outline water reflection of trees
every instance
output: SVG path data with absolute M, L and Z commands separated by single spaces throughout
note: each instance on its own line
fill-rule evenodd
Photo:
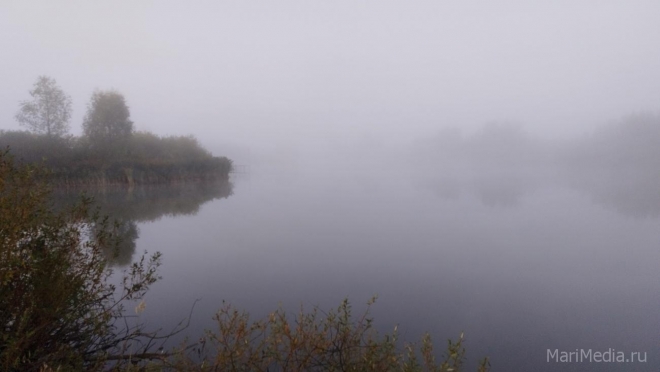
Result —
M 104 252 L 106 256 L 110 261 L 112 265 L 123 266 L 130 264 L 132 261 L 132 257 L 136 250 L 136 241 L 139 236 L 139 229 L 136 222 L 133 220 L 129 220 L 118 218 L 112 220 L 110 227 L 114 238 L 110 245 L 104 246 Z
M 81 193 L 92 198 L 94 208 L 97 208 L 101 216 L 108 216 L 108 225 L 112 230 L 116 239 L 113 250 L 109 248 L 106 253 L 113 265 L 123 266 L 131 263 L 136 247 L 136 241 L 139 236 L 139 230 L 138 223 L 158 220 L 164 216 L 177 216 L 194 215 L 198 212 L 201 205 L 212 200 L 227 198 L 233 194 L 233 184 L 229 182 L 193 182 L 170 185 L 148 185 L 131 188 L 122 187 L 100 188 L 80 190 L 57 190 L 54 202 L 60 209 L 80 201 Z
M 462 193 L 473 196 L 484 204 L 493 207 L 509 208 L 517 206 L 525 195 L 535 190 L 544 182 L 550 172 L 555 172 L 555 155 L 551 149 L 551 143 L 538 140 L 524 132 L 520 126 L 499 123 L 488 125 L 472 135 L 464 135 L 458 130 L 445 130 L 431 140 L 420 141 L 416 144 L 414 152 L 417 164 L 422 163 L 424 183 L 438 196 L 449 199 L 457 199 Z
M 519 127 L 507 125 L 492 125 L 470 136 L 463 136 L 457 130 L 445 131 L 435 138 L 417 143 L 415 147 L 415 162 L 424 164 L 422 175 L 425 184 L 438 196 L 455 199 L 460 193 L 472 194 L 486 205 L 496 207 L 515 207 L 523 197 L 542 187 L 567 187 L 585 194 L 602 206 L 627 216 L 638 217 L 660 217 L 660 115 L 636 115 L 600 128 L 591 134 L 574 140 L 558 141 L 541 140 L 526 133 Z

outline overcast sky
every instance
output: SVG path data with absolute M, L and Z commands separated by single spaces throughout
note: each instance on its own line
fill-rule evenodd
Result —
M 357 138 L 397 141 L 432 134 L 444 126 L 459 126 L 469 131 L 491 121 L 520 123 L 531 132 L 552 136 L 574 135 L 630 113 L 660 110 L 660 1 L 479 1 L 295 1 L 4 1 L 0 2 L 0 129 L 19 129 L 13 117 L 38 75 L 51 75 L 74 100 L 73 132 L 78 134 L 89 97 L 94 90 L 114 88 L 125 95 L 136 127 L 162 134 L 194 134 L 205 143 L 216 140 L 244 144 L 278 141 L 330 141 Z

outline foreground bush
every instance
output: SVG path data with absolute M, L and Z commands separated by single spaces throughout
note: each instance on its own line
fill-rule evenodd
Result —
M 226 303 L 216 315 L 217 328 L 207 332 L 187 354 L 182 350 L 158 364 L 150 365 L 156 370 L 194 371 L 411 371 L 447 372 L 464 370 L 465 354 L 463 334 L 456 342 L 449 341 L 442 359 L 438 362 L 429 334 L 425 335 L 419 344 L 408 344 L 400 348 L 396 328 L 392 334 L 380 335 L 372 328 L 373 320 L 369 315 L 369 308 L 358 318 L 353 318 L 350 303 L 345 299 L 339 307 L 326 313 L 316 308 L 307 313 L 302 309 L 298 314 L 291 318 L 281 309 L 270 314 L 266 319 L 251 322 L 248 313 L 239 311 Z M 488 370 L 489 362 L 485 359 L 480 362 L 477 371 L 484 372 Z M 367 304 L 372 305 L 375 298 Z
M 143 259 L 125 272 L 121 288 L 116 288 L 107 281 L 111 273 L 107 268 L 103 251 L 116 243 L 112 229 L 103 221 L 89 215 L 86 202 L 63 213 L 54 213 L 48 202 L 49 193 L 46 187 L 38 182 L 43 172 L 30 166 L 17 167 L 6 153 L 0 153 L 0 367 L 4 371 L 37 371 L 48 365 L 61 371 L 101 369 L 108 358 L 125 353 L 128 347 L 133 347 L 145 336 L 139 327 L 131 327 L 126 324 L 123 303 L 128 300 L 139 299 L 156 279 L 156 268 L 159 264 L 159 254 L 149 259 Z

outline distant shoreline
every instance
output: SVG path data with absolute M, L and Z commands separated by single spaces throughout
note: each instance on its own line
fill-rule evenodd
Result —
M 214 156 L 200 145 L 193 136 L 178 136 L 162 137 L 146 132 L 135 132 L 122 142 L 112 143 L 112 146 L 92 145 L 87 138 L 70 136 L 56 137 L 20 131 L 0 131 L 0 149 L 5 149 L 19 163 L 28 164 L 46 169 L 44 180 L 56 188 L 101 187 L 112 185 L 124 185 L 129 187 L 152 184 L 168 184 L 193 181 L 226 181 L 233 170 L 232 161 L 225 157 Z
M 46 177 L 47 181 L 55 188 L 59 189 L 118 186 L 131 188 L 137 186 L 179 184 L 193 182 L 227 181 L 232 168 L 231 163 L 226 157 L 214 157 L 213 158 L 195 161 L 152 164 L 133 163 L 124 161 L 105 164 L 101 166 L 90 164 L 50 169 L 50 173 Z

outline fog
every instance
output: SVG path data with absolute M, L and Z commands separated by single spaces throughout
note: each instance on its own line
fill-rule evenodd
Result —
M 284 1 L 170 3 L 117 1 L 108 3 L 7 1 L 0 4 L 0 44 L 4 53 L 0 70 L 0 129 L 19 129 L 13 117 L 37 76 L 51 75 L 74 100 L 73 133 L 79 133 L 87 102 L 95 89 L 115 89 L 126 96 L 136 128 L 162 134 L 193 134 L 216 153 L 233 157 L 240 163 L 255 162 L 262 158 L 287 162 L 319 154 L 318 147 L 352 146 L 369 153 L 372 144 L 391 145 L 408 144 L 416 139 L 434 136 L 442 127 L 457 127 L 470 134 L 489 122 L 516 122 L 531 134 L 544 138 L 572 138 L 592 131 L 598 126 L 629 114 L 657 110 L 660 99 L 660 50 L 657 46 L 659 3 L 652 1 L 612 2 L 558 1 L 541 4 L 522 1 L 441 2 L 349 1 L 318 2 Z
M 497 123 L 487 125 L 472 135 L 463 135 L 458 128 L 449 128 L 439 133 L 436 137 L 417 141 L 408 153 L 410 163 L 418 165 L 409 168 L 409 178 L 428 188 L 436 197 L 448 199 L 459 199 L 464 192 L 478 197 L 484 204 L 495 207 L 514 207 L 520 204 L 525 196 L 543 188 L 561 188 L 574 190 L 607 208 L 627 216 L 639 218 L 660 216 L 660 198 L 657 191 L 660 187 L 660 179 L 657 174 L 660 156 L 660 115 L 647 113 L 630 116 L 603 126 L 588 134 L 569 140 L 550 140 L 534 137 L 515 124 Z
M 614 347 L 620 350 L 654 350 L 658 326 L 657 246 L 660 217 L 660 2 L 654 1 L 388 1 L 127 1 L 95 2 L 79 0 L 55 1 L 0 1 L 0 130 L 23 130 L 13 117 L 39 75 L 51 76 L 73 100 L 72 134 L 79 135 L 90 96 L 97 89 L 114 89 L 124 95 L 136 128 L 160 135 L 193 135 L 215 155 L 232 158 L 238 170 L 232 187 L 190 198 L 189 190 L 139 195 L 97 194 L 106 208 L 116 206 L 130 242 L 121 265 L 144 249 L 164 252 L 163 285 L 155 288 L 152 309 L 168 309 L 151 317 L 185 317 L 193 300 L 206 295 L 205 309 L 194 316 L 206 320 L 224 298 L 255 312 L 301 301 L 332 306 L 346 296 L 358 302 L 376 293 L 383 294 L 382 324 L 406 323 L 413 332 L 430 330 L 439 341 L 465 331 L 474 347 L 472 356 L 492 355 L 503 369 L 554 370 L 544 360 L 547 347 Z
M 659 145 L 660 53 L 658 46 L 660 3 L 649 1 L 626 2 L 560 1 L 536 5 L 521 1 L 443 3 L 439 2 L 350 1 L 316 2 L 291 1 L 238 3 L 205 1 L 192 4 L 117 1 L 112 3 L 11 1 L 0 4 L 0 45 L 4 50 L 0 72 L 0 129 L 21 130 L 13 116 L 39 74 L 53 77 L 74 102 L 72 134 L 80 134 L 87 103 L 94 89 L 115 89 L 126 96 L 136 128 L 162 135 L 194 135 L 215 154 L 229 156 L 241 170 L 293 182 L 304 174 L 375 190 L 389 178 L 408 179 L 437 198 L 452 200 L 473 196 L 492 208 L 516 208 L 539 189 L 559 187 L 577 191 L 607 209 L 635 218 L 660 217 L 660 199 L 655 192 L 660 183 L 656 174 Z

